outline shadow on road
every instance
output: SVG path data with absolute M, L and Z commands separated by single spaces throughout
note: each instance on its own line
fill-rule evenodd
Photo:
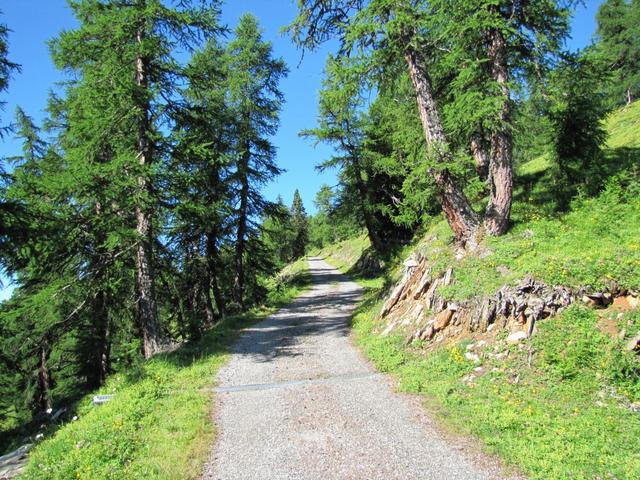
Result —
M 293 357 L 301 355 L 298 347 L 304 337 L 330 335 L 345 336 L 349 335 L 352 312 L 363 294 L 361 288 L 335 269 L 327 268 L 325 263 L 312 258 L 310 264 L 313 285 L 312 289 L 272 316 L 249 329 L 232 349 L 232 354 L 251 356 L 255 362 L 269 362 L 278 357 L 286 356 Z

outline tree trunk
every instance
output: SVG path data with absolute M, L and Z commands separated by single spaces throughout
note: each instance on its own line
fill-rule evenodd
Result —
M 38 388 L 37 392 L 36 405 L 40 412 L 46 412 L 52 408 L 51 400 L 49 396 L 51 380 L 49 371 L 46 364 L 48 360 L 50 352 L 49 341 L 45 337 L 38 353 L 38 371 L 37 382 Z
M 489 156 L 485 147 L 485 143 L 481 136 L 477 134 L 471 141 L 470 148 L 476 164 L 476 171 L 479 177 L 482 181 L 486 181 L 488 179 L 490 160 Z
M 137 309 L 138 319 L 142 334 L 144 357 L 149 358 L 159 351 L 160 336 L 154 287 L 154 276 L 152 262 L 152 245 L 153 237 L 151 216 L 144 205 L 138 204 L 135 209 L 137 226 L 138 242 L 136 250 L 136 286 L 138 295 L 137 302 Z M 141 166 L 146 167 L 152 163 L 152 148 L 149 135 L 151 129 L 149 115 L 150 107 L 148 99 L 144 99 L 140 106 L 137 143 L 138 151 L 137 157 Z M 141 91 L 141 95 L 147 95 L 149 86 L 147 73 L 148 67 L 147 60 L 140 54 L 136 60 L 136 82 Z M 147 202 L 147 198 L 150 193 L 150 186 L 144 172 L 139 178 L 138 182 L 143 204 Z M 145 24 L 144 23 L 138 28 L 137 39 L 138 46 L 143 42 L 145 34 Z
M 508 83 L 507 50 L 505 39 L 501 32 L 497 30 L 492 30 L 489 35 L 489 47 L 488 52 L 493 78 L 499 86 L 503 97 L 503 103 L 499 118 L 499 126 L 494 129 L 491 138 L 491 156 L 489 170 L 489 174 L 491 190 L 490 200 L 486 210 L 485 227 L 487 232 L 491 235 L 503 235 L 508 228 L 513 194 L 512 154 L 513 146 L 510 121 L 511 113 L 511 103 Z
M 91 357 L 89 368 L 87 375 L 87 384 L 88 388 L 96 388 L 103 385 L 110 370 L 110 342 L 109 338 L 110 334 L 107 304 L 107 294 L 101 289 L 95 297 L 95 305 L 93 313 L 92 338 L 90 339 Z
M 191 302 L 191 314 L 189 317 L 189 332 L 191 340 L 199 340 L 202 335 L 202 331 L 200 318 L 201 306 L 202 308 L 203 292 L 201 290 L 201 283 L 197 281 L 193 284 L 193 288 L 191 294 L 192 299 Z
M 245 243 L 245 238 L 247 231 L 249 191 L 249 183 L 248 172 L 250 156 L 250 147 L 246 144 L 239 167 L 239 172 L 241 185 L 240 198 L 240 205 L 238 213 L 238 219 L 235 252 L 235 269 L 234 292 L 234 299 L 242 308 L 244 305 L 245 283 L 244 261 Z
M 360 164 L 360 160 L 357 152 L 352 152 L 353 161 L 352 162 L 357 188 L 360 195 L 360 205 L 368 235 L 372 245 L 376 252 L 381 253 L 384 251 L 384 245 L 375 228 L 374 220 L 370 210 L 369 211 L 370 197 L 368 189 L 362 176 L 362 170 Z
M 631 89 L 629 86 L 627 89 L 627 105 L 630 105 L 632 102 L 632 98 Z
M 219 317 L 225 317 L 226 304 L 218 283 L 218 278 L 216 265 L 216 261 L 218 254 L 216 243 L 217 234 L 210 232 L 207 235 L 207 247 L 206 245 L 207 253 L 207 264 L 209 285 L 213 293 Z
M 461 188 L 457 184 L 453 176 L 446 167 L 447 162 L 450 161 L 450 155 L 447 151 L 447 141 L 433 93 L 431 81 L 426 68 L 416 51 L 412 48 L 408 48 L 405 55 L 411 79 L 415 89 L 417 102 L 424 134 L 431 153 L 435 155 L 435 160 L 439 165 L 432 173 L 434 179 L 439 191 L 443 211 L 457 241 L 466 246 L 473 247 L 476 241 L 475 237 L 480 225 L 480 221 Z

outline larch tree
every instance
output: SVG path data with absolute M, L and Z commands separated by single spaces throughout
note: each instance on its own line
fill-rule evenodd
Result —
M 175 57 L 176 48 L 191 50 L 205 38 L 217 34 L 217 9 L 210 4 L 182 0 L 176 8 L 167 6 L 159 0 L 136 0 L 132 2 L 120 0 L 73 0 L 70 4 L 81 25 L 76 29 L 63 32 L 52 44 L 54 59 L 60 68 L 74 72 L 80 89 L 84 83 L 92 83 L 89 100 L 94 105 L 91 120 L 68 127 L 89 136 L 89 145 L 101 147 L 92 152 L 93 159 L 111 166 L 116 160 L 129 184 L 129 205 L 124 205 L 121 197 L 117 209 L 132 210 L 135 218 L 135 258 L 136 308 L 144 355 L 150 357 L 159 350 L 162 335 L 156 306 L 153 250 L 156 237 L 153 225 L 159 212 L 154 187 L 154 167 L 165 154 L 161 126 L 175 105 L 177 89 L 184 77 L 183 68 Z
M 293 238 L 291 251 L 292 259 L 297 259 L 304 256 L 309 239 L 308 224 L 308 218 L 298 189 L 296 189 L 294 193 L 291 209 L 291 224 L 293 231 Z
M 339 168 L 344 185 L 352 184 L 356 190 L 356 207 L 363 221 L 373 248 L 378 252 L 384 251 L 384 245 L 378 231 L 372 210 L 373 198 L 367 180 L 372 175 L 364 154 L 364 134 L 368 119 L 359 81 L 363 73 L 357 60 L 341 59 L 330 57 L 327 62 L 323 87 L 320 93 L 318 124 L 316 128 L 303 131 L 301 136 L 312 137 L 318 142 L 324 142 L 334 145 L 337 154 L 316 167 L 321 171 L 331 168 Z
M 629 105 L 640 93 L 640 1 L 636 0 L 629 1 L 625 0 L 606 0 L 599 8 L 597 15 L 597 33 L 599 49 L 608 61 L 611 69 L 617 78 L 611 85 L 612 91 L 613 104 L 618 105 L 625 101 Z
M 235 119 L 233 127 L 232 152 L 234 159 L 233 179 L 236 205 L 235 213 L 234 280 L 234 301 L 242 307 L 245 301 L 247 281 L 247 257 L 252 255 L 248 250 L 250 239 L 257 237 L 256 222 L 271 204 L 263 198 L 260 190 L 263 185 L 282 172 L 275 162 L 276 151 L 269 137 L 275 134 L 279 125 L 279 113 L 284 100 L 278 84 L 287 73 L 287 67 L 281 59 L 274 58 L 271 43 L 264 41 L 256 18 L 247 14 L 241 18 L 233 40 L 227 47 L 227 76 L 228 86 L 227 101 Z M 257 253 L 255 258 L 248 259 L 258 263 Z
M 170 185 L 170 237 L 180 259 L 179 264 L 191 272 L 183 271 L 185 291 L 180 291 L 179 296 L 189 299 L 190 309 L 180 309 L 180 315 L 189 316 L 193 332 L 198 333 L 203 323 L 199 320 L 204 315 L 207 324 L 211 325 L 226 312 L 226 300 L 222 286 L 225 267 L 220 251 L 224 240 L 233 234 L 233 224 L 228 220 L 232 215 L 230 173 L 230 143 L 233 120 L 225 102 L 226 87 L 225 82 L 224 52 L 216 40 L 210 40 L 204 49 L 195 53 L 187 68 L 188 86 L 185 92 L 185 105 L 175 111 L 174 148 L 168 165 L 166 185 Z
M 535 66 L 535 60 L 552 54 L 556 40 L 566 34 L 568 9 L 555 1 L 529 2 L 502 1 L 472 2 L 466 1 L 444 2 L 374 0 L 369 2 L 358 0 L 331 1 L 315 0 L 300 0 L 299 15 L 289 29 L 297 43 L 306 48 L 314 48 L 327 39 L 336 37 L 341 41 L 341 55 L 367 55 L 371 60 L 370 72 L 378 76 L 390 65 L 397 65 L 401 58 L 413 85 L 424 137 L 428 147 L 427 170 L 438 188 L 441 207 L 457 241 L 472 248 L 482 225 L 489 234 L 504 234 L 509 223 L 512 195 L 511 89 L 518 75 L 523 71 Z M 477 112 L 469 106 L 457 112 L 460 121 L 469 123 L 469 115 L 481 114 L 488 129 L 487 143 L 468 141 L 483 165 L 479 170 L 486 171 L 492 188 L 485 215 L 476 214 L 456 175 L 456 159 L 454 153 L 457 138 L 452 137 L 443 113 L 444 98 L 436 80 L 447 69 L 454 69 L 448 75 L 467 90 L 470 80 L 485 108 Z M 445 35 L 455 26 L 457 35 Z

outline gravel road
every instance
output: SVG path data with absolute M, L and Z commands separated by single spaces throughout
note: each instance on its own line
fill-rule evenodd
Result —
M 314 286 L 290 305 L 245 332 L 234 348 L 229 363 L 219 372 L 215 412 L 218 434 L 202 478 L 219 480 L 350 479 L 364 480 L 417 479 L 507 479 L 497 462 L 481 455 L 470 441 L 450 438 L 439 432 L 415 398 L 394 392 L 391 380 L 375 371 L 352 344 L 349 337 L 350 316 L 362 293 L 360 288 L 318 257 L 309 260 Z

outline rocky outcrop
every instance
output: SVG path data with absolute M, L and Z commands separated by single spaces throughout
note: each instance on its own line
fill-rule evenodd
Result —
M 3 480 L 17 477 L 21 474 L 25 467 L 27 462 L 27 455 L 33 446 L 32 444 L 26 444 L 16 450 L 1 457 L 0 458 L 0 480 Z
M 455 272 L 451 267 L 443 272 L 433 272 L 427 259 L 413 255 L 405 263 L 404 274 L 391 292 L 381 309 L 380 316 L 386 325 L 380 334 L 387 335 L 399 329 L 408 336 L 407 341 L 439 342 L 445 339 L 459 337 L 477 332 L 482 333 L 496 329 L 508 329 L 510 342 L 517 343 L 533 335 L 537 321 L 555 315 L 576 301 L 581 301 L 593 306 L 607 306 L 621 295 L 629 295 L 614 284 L 605 292 L 594 292 L 584 288 L 573 289 L 562 286 L 550 286 L 531 277 L 526 278 L 514 286 L 506 285 L 490 296 L 473 298 L 459 303 L 448 300 L 440 294 L 439 287 L 450 285 L 454 278 Z M 635 294 L 627 298 L 637 299 Z

